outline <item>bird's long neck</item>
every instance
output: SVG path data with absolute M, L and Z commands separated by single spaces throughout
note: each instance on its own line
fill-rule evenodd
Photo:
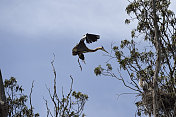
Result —
M 94 49 L 89 49 L 89 52 L 94 52 L 98 50 L 101 50 L 102 48 L 103 47 L 98 47 Z

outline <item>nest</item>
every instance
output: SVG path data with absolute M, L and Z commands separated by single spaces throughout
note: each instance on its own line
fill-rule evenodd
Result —
M 176 114 L 176 94 L 174 93 L 167 93 L 163 91 L 158 91 L 157 96 L 158 105 L 159 115 L 169 115 L 167 114 L 175 116 Z M 142 105 L 140 105 L 144 107 L 144 113 L 152 113 L 153 111 L 153 98 L 152 91 L 145 91 L 147 92 L 143 92 L 142 95 Z

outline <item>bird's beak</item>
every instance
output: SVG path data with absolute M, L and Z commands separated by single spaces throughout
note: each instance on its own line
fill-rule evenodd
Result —
M 105 52 L 109 54 L 104 48 L 102 45 L 102 50 Z

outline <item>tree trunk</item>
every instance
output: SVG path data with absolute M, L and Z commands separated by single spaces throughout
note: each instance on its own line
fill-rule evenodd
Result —
M 2 76 L 1 71 L 0 69 L 0 117 L 7 117 L 8 113 L 6 102 L 6 98 L 4 88 Z
M 160 70 L 161 55 L 160 44 L 159 34 L 159 30 L 157 22 L 156 9 L 156 0 L 152 0 L 153 12 L 153 20 L 155 33 L 155 37 L 154 38 L 156 51 L 157 57 L 156 63 L 154 76 L 153 81 L 153 113 L 154 117 L 158 117 L 158 103 L 157 99 L 159 98 L 157 98 L 158 90 L 158 83 L 157 85 L 158 79 L 158 74 Z

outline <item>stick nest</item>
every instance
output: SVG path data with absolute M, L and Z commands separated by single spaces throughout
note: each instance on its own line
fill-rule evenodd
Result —
M 175 116 L 176 114 L 176 93 L 169 93 L 162 91 L 158 91 L 157 95 L 158 107 L 159 111 L 159 115 L 168 115 L 168 114 L 172 116 L 172 115 Z M 139 110 L 139 106 L 141 110 L 144 111 L 145 114 L 149 113 L 152 114 L 153 110 L 153 100 L 152 89 L 151 91 L 147 91 L 142 93 L 141 95 L 142 97 L 142 101 L 136 103 L 136 104 Z

